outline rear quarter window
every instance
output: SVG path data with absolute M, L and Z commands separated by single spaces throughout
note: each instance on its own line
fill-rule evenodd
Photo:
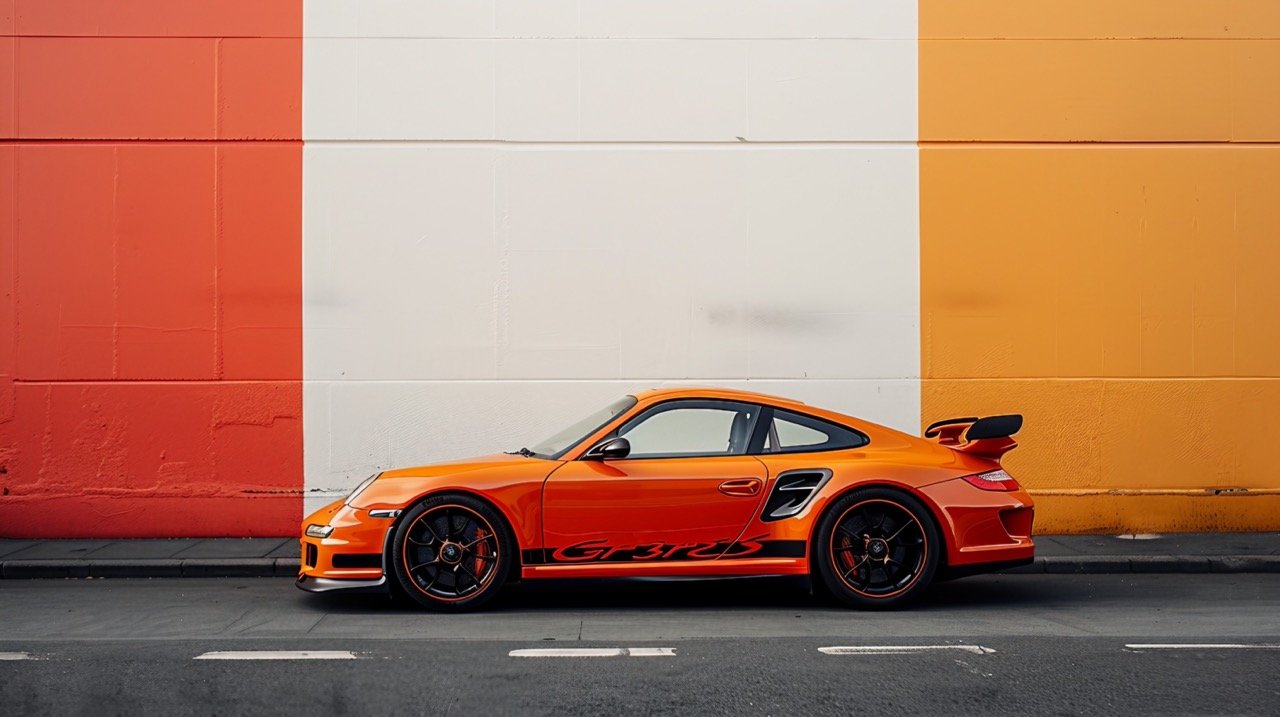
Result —
M 774 409 L 771 423 L 766 434 L 762 450 L 764 454 L 831 451 L 857 448 L 867 444 L 870 440 L 859 432 L 822 419 L 781 409 Z

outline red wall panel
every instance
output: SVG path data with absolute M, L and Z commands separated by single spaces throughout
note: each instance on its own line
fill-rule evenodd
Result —
M 24 139 L 297 139 L 300 128 L 301 40 L 268 38 L 239 39 L 126 37 L 114 38 L 18 37 L 14 50 L 16 97 L 16 137 Z
M 0 151 L 0 324 L 0 535 L 32 537 L 286 535 L 295 531 L 302 504 L 301 350 L 301 2 L 131 0 L 42 2 L 0 2 L 0 30 L 18 37 L 0 37 Z
M 17 34 L 33 36 L 84 36 L 239 37 L 243 36 L 282 37 L 299 37 L 302 25 L 302 4 L 300 0 L 7 0 L 0 4 L 0 19 L 4 18 L 6 5 L 11 18 L 16 14 Z
M 19 300 L 14 330 L 17 340 L 17 365 L 15 375 L 25 379 L 110 379 L 115 377 L 113 283 L 115 261 L 113 255 L 115 155 L 112 148 L 105 146 L 20 145 L 12 148 L 16 155 L 16 281 Z
M 302 379 L 301 297 L 302 293 L 301 243 L 301 181 L 302 152 L 301 143 L 244 143 L 220 145 L 218 152 L 217 185 L 218 204 L 219 376 L 225 379 Z
M 0 500 L 0 523 L 5 533 L 36 537 L 101 536 L 128 537 L 176 535 L 279 535 L 296 526 L 301 505 L 297 492 L 301 470 L 300 384 L 296 382 L 227 382 L 183 384 L 124 382 L 18 383 L 15 390 L 16 412 L 8 426 L 17 442 L 6 461 L 5 487 L 9 493 Z

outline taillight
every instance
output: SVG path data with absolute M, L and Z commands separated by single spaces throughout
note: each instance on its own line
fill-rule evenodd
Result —
M 963 477 L 965 481 L 982 490 L 1007 492 L 1019 489 L 1018 483 L 1007 473 L 1002 469 Z

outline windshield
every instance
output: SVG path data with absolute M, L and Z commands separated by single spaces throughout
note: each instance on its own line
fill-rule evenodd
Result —
M 541 457 L 557 459 L 614 418 L 633 407 L 638 400 L 634 397 L 628 395 L 589 415 L 533 446 L 528 451 Z

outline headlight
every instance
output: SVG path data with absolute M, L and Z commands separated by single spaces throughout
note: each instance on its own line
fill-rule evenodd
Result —
M 348 495 L 344 502 L 346 505 L 350 505 L 353 501 L 379 477 L 380 473 L 376 473 L 368 478 L 356 487 L 352 493 Z
M 333 532 L 334 528 L 331 526 L 324 526 L 315 524 L 311 524 L 306 527 L 305 533 L 307 537 L 319 538 L 321 539 L 326 538 Z

